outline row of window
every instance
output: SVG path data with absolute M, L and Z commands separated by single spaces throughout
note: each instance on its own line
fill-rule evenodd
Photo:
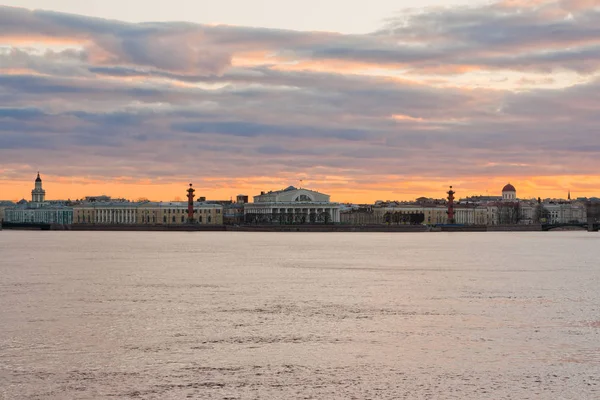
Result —
M 187 210 L 183 209 L 169 209 L 167 210 L 169 214 L 173 213 L 174 214 L 187 214 Z M 194 214 L 202 213 L 206 214 L 210 214 L 212 210 L 213 209 L 200 209 L 202 210 L 195 209 Z M 215 213 L 217 214 L 221 214 L 221 210 L 216 208 Z M 122 214 L 122 210 L 115 210 L 116 215 L 117 214 Z M 80 211 L 84 213 L 90 214 L 90 210 L 88 210 L 82 211 L 84 210 Z M 149 214 L 151 212 L 147 210 L 144 211 L 145 214 Z M 79 216 L 79 212 L 75 212 L 78 214 Z M 99 212 L 101 211 L 97 211 L 97 213 Z
M 77 223 L 86 223 L 84 222 L 91 223 L 92 221 L 90 215 L 84 216 L 77 215 Z M 150 216 L 146 216 L 146 217 L 142 219 L 142 222 L 148 223 L 153 222 L 151 223 L 156 223 L 156 219 L 153 215 L 151 219 Z M 206 223 L 212 223 L 212 216 L 209 215 L 206 219 Z M 182 215 L 180 219 L 181 223 L 186 223 L 186 216 Z M 173 223 L 177 223 L 177 217 L 172 215 L 171 222 Z M 197 220 L 198 223 L 202 223 L 204 218 L 200 215 Z M 167 223 L 168 219 L 166 215 L 163 218 L 163 223 Z
M 209 215 L 206 219 L 207 224 L 212 222 L 212 217 Z M 171 222 L 173 223 L 177 223 L 176 216 L 172 216 L 171 218 Z M 181 223 L 187 222 L 186 221 L 186 216 L 182 215 L 181 218 Z M 197 220 L 198 223 L 202 223 L 203 221 L 203 217 L 201 216 L 199 216 Z M 168 220 L 166 215 L 164 216 L 163 217 L 163 223 L 167 223 Z
M 182 213 L 187 214 L 187 209 L 168 209 L 168 213 L 171 214 L 171 213 L 175 214 L 176 213 L 180 214 Z M 213 209 L 203 209 L 197 210 L 199 209 L 194 209 L 194 214 L 202 213 L 206 214 L 210 214 L 212 210 Z M 216 209 L 216 214 L 220 214 L 221 210 L 220 209 Z

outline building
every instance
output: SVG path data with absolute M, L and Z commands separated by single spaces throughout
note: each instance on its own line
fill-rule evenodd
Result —
M 442 205 L 425 205 L 414 202 L 407 202 L 403 203 L 385 204 L 374 208 L 375 219 L 378 223 L 391 224 L 395 223 L 400 224 L 413 224 L 418 222 L 429 225 L 440 224 L 445 224 L 447 220 L 447 208 Z
M 529 201 L 518 201 L 516 188 L 508 183 L 502 190 L 502 196 L 473 196 L 462 199 L 453 205 L 454 216 L 454 223 L 462 225 L 490 225 L 513 224 L 530 224 L 534 222 L 536 206 Z M 418 215 L 423 214 L 422 223 L 429 225 L 447 224 L 448 218 L 448 200 L 420 198 L 413 202 L 385 202 L 379 201 L 375 203 L 372 215 L 355 215 L 349 214 L 344 216 L 344 220 L 350 222 L 367 220 L 371 223 L 389 223 L 408 224 L 419 223 Z
M 42 181 L 39 172 L 39 170 L 35 181 L 35 185 L 34 188 L 31 193 L 32 197 L 32 198 L 31 202 L 35 204 L 41 204 L 45 202 L 45 191 L 42 187 Z
M 5 210 L 5 223 L 24 224 L 48 224 L 71 225 L 73 222 L 73 208 L 67 206 L 47 205 L 40 205 L 36 204 L 33 208 L 30 204 L 26 205 L 19 205 Z
M 244 208 L 244 218 L 246 223 L 283 224 L 328 223 L 340 223 L 340 204 L 330 202 L 330 196 L 325 194 L 310 190 L 291 186 L 285 189 L 277 191 L 263 192 L 259 195 L 254 197 L 254 202 L 246 204 Z
M 463 225 L 488 225 L 488 209 L 485 205 L 471 204 L 467 204 L 463 205 L 459 204 L 455 206 L 455 223 Z
M 516 190 L 514 186 L 509 183 L 502 188 L 502 200 L 508 202 L 513 201 L 517 201 Z
M 91 201 L 85 201 L 73 207 L 74 213 L 73 219 L 75 224 L 136 224 L 138 216 L 138 208 L 140 203 L 125 201 L 98 201 L 95 199 Z
M 245 206 L 248 202 L 248 195 L 237 195 L 235 203 L 231 202 L 228 204 L 223 204 L 223 223 L 227 225 L 239 225 L 244 223 L 244 212 Z
M 546 223 L 552 224 L 587 223 L 587 208 L 585 202 L 558 200 L 545 200 L 541 205 L 545 211 Z
M 7 208 L 11 208 L 15 206 L 15 205 L 16 204 L 11 201 L 0 201 L 0 224 L 4 221 L 5 217 L 5 211 Z
M 187 224 L 188 202 L 149 202 L 139 206 L 140 218 L 137 223 L 146 224 L 151 224 L 154 220 L 156 224 L 165 225 L 178 225 Z M 220 204 L 199 201 L 193 203 L 193 223 L 203 225 L 223 225 L 223 206 Z
M 94 201 L 92 202 L 84 202 L 74 207 L 74 224 L 120 225 L 180 225 L 189 223 L 187 219 L 188 202 L 154 202 L 146 201 L 140 202 L 118 201 Z M 223 224 L 223 205 L 204 202 L 194 202 L 194 224 L 217 225 Z
M 34 188 L 31 193 L 32 197 L 31 203 L 23 199 L 12 207 L 5 208 L 4 213 L 4 222 L 16 224 L 49 224 L 70 225 L 73 221 L 73 209 L 66 202 L 58 201 L 47 202 L 45 198 L 46 193 L 42 186 L 42 182 L 39 171 L 34 183 Z

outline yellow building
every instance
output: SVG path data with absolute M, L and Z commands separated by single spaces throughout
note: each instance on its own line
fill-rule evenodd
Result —
M 187 215 L 187 203 L 183 202 L 88 202 L 73 207 L 74 213 L 73 224 L 124 225 L 177 225 L 188 224 Z M 194 223 L 205 225 L 219 225 L 223 223 L 223 205 L 201 202 L 194 202 Z
M 73 208 L 73 224 L 93 224 L 97 223 L 96 218 L 96 209 L 95 205 L 89 204 L 83 204 L 79 205 L 75 205 Z
M 188 204 L 184 202 L 150 202 L 141 205 L 138 210 L 138 224 L 180 225 L 188 223 Z M 200 202 L 194 202 L 194 223 L 205 225 L 219 225 L 223 224 L 223 206 L 219 204 Z
M 406 214 L 424 214 L 424 220 L 423 224 L 429 225 L 440 224 L 445 224 L 447 221 L 447 207 L 433 205 L 431 206 L 424 206 L 416 204 L 395 204 L 393 205 L 374 208 L 374 212 L 376 216 L 376 220 L 382 223 L 386 223 L 385 215 L 389 213 L 391 214 L 395 213 Z

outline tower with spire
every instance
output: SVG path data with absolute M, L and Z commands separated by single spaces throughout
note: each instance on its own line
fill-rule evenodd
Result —
M 35 186 L 31 193 L 32 195 L 32 203 L 43 203 L 45 200 L 45 191 L 42 187 L 42 180 L 38 171 L 37 177 L 35 181 Z

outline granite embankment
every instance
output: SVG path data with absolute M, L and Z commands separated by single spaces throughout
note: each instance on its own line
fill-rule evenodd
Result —
M 343 224 L 337 225 L 148 225 L 144 224 L 130 225 L 77 224 L 69 225 L 47 224 L 5 224 L 4 229 L 36 230 L 101 231 L 170 231 L 175 232 L 220 231 L 251 232 L 487 232 L 516 231 L 520 232 L 535 231 L 543 231 L 542 226 L 538 224 L 530 225 L 498 225 L 494 226 L 474 225 L 470 226 L 450 225 L 444 225 L 433 227 L 422 225 L 347 225 Z

